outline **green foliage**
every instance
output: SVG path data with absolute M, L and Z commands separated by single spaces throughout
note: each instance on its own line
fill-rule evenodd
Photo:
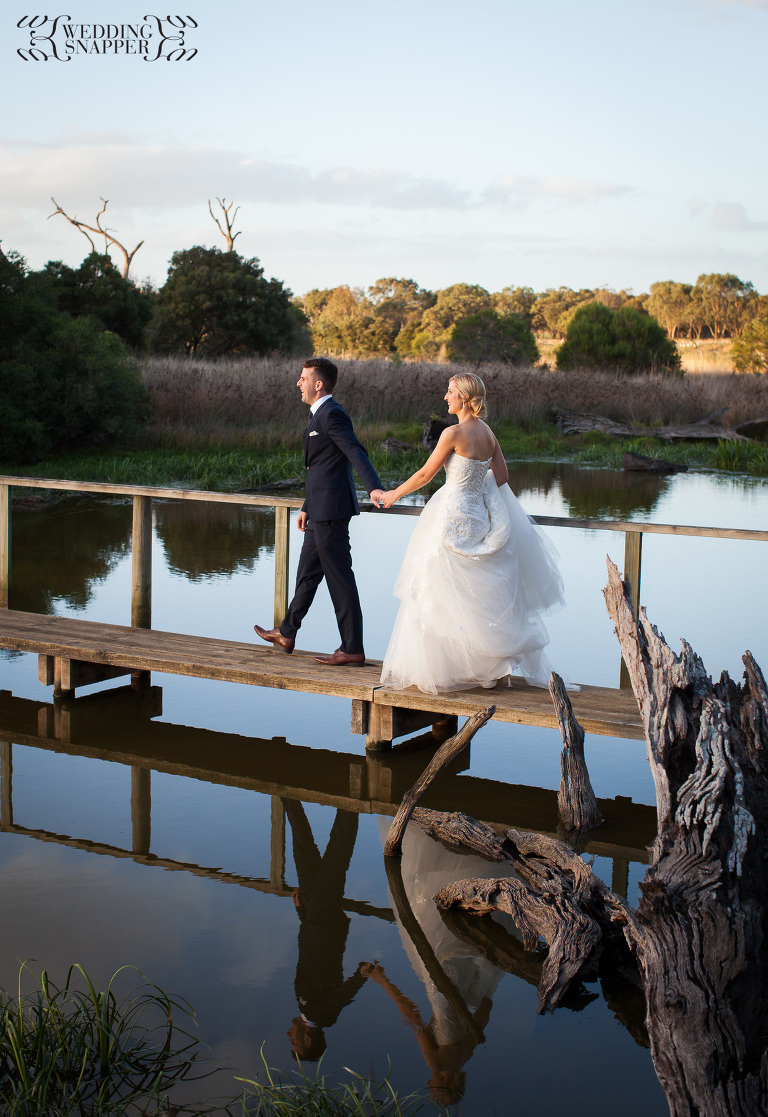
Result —
M 292 352 L 306 345 L 304 313 L 292 302 L 291 292 L 277 279 L 265 280 L 258 258 L 246 260 L 233 251 L 195 246 L 173 254 L 166 282 L 158 295 L 158 304 L 152 330 L 152 345 L 160 352 L 184 351 L 189 354 L 213 357 L 236 353 Z
M 539 353 L 534 336 L 521 315 L 514 313 L 502 315 L 493 310 L 484 310 L 461 319 L 453 328 L 447 350 L 449 359 L 461 362 L 499 362 L 511 365 L 532 364 L 537 360 Z
M 424 312 L 419 327 L 414 333 L 411 345 L 411 355 L 428 360 L 443 359 L 455 324 L 468 316 L 487 310 L 493 310 L 492 298 L 488 291 L 479 286 L 459 283 L 437 292 L 435 304 Z
M 402 1097 L 393 1087 L 388 1073 L 380 1083 L 371 1081 L 347 1069 L 351 1080 L 331 1085 L 318 1067 L 313 1078 L 308 1077 L 302 1067 L 287 1078 L 268 1066 L 262 1048 L 261 1057 L 264 1068 L 264 1083 L 251 1079 L 238 1079 L 245 1087 L 243 1109 L 252 1117 L 369 1117 L 414 1117 L 429 1101 L 423 1094 L 415 1093 Z M 446 1116 L 448 1112 L 443 1106 L 432 1103 L 429 1111 Z
M 43 970 L 35 991 L 23 995 L 21 988 L 27 966 L 21 966 L 17 997 L 0 992 L 0 1109 L 10 1117 L 64 1117 L 69 1114 L 109 1117 L 160 1111 L 173 1084 L 189 1077 L 196 1067 L 198 1041 L 174 1022 L 175 1015 L 194 1019 L 188 1004 L 145 982 L 119 999 L 115 991 L 121 969 L 114 975 L 105 991 L 97 991 L 84 969 L 78 965 L 70 967 L 63 986 L 58 989 Z
M 740 337 L 733 342 L 732 355 L 736 369 L 741 372 L 749 372 L 761 374 L 768 374 L 768 317 L 761 317 L 753 320 L 744 330 Z
M 532 310 L 534 329 L 549 333 L 553 338 L 565 338 L 569 319 L 576 308 L 595 300 L 593 291 L 583 290 L 576 292 L 566 286 L 555 289 L 550 289 L 538 295 Z
M 656 320 L 629 307 L 613 310 L 602 304 L 594 302 L 578 308 L 575 312 L 568 327 L 566 338 L 557 355 L 557 368 L 567 370 L 581 369 L 636 373 L 645 371 L 671 373 L 680 373 L 680 358 L 676 348 Z
M 94 320 L 88 317 L 74 319 L 57 309 L 49 285 L 39 283 L 37 275 L 29 273 L 21 256 L 0 254 L 0 443 L 7 460 L 33 460 L 45 454 L 107 441 L 123 442 L 136 434 L 145 416 L 146 393 L 121 341 L 115 334 L 102 331 Z
M 522 317 L 525 323 L 529 328 L 533 328 L 533 311 L 537 297 L 532 288 L 524 286 L 516 287 L 509 286 L 493 296 L 494 309 L 501 315 L 517 314 Z
M 127 344 L 136 349 L 143 348 L 144 334 L 152 315 L 154 299 L 153 291 L 139 289 L 131 280 L 123 277 L 108 256 L 93 252 L 86 257 L 77 269 L 70 268 L 59 261 L 51 261 L 33 279 L 43 287 L 49 287 L 59 309 L 74 317 L 91 316 L 103 328 L 121 337 Z

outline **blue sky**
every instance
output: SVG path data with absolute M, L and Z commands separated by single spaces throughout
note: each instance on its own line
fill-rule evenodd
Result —
M 462 280 L 496 290 L 509 285 L 629 288 L 639 293 L 659 279 L 693 282 L 701 272 L 733 272 L 768 293 L 768 146 L 766 139 L 768 0 L 583 0 L 482 0 L 473 9 L 455 0 L 392 0 L 384 7 L 338 0 L 281 3 L 185 0 L 197 24 L 186 39 L 199 53 L 191 62 L 145 62 L 137 56 L 80 55 L 67 62 L 25 62 L 15 52 L 30 42 L 16 22 L 32 11 L 13 0 L 2 0 L 2 47 L 3 121 L 0 125 L 0 235 L 4 249 L 17 248 L 36 268 L 52 257 L 78 263 L 88 244 L 61 216 L 48 220 L 53 195 L 66 211 L 91 222 L 102 196 L 109 199 L 108 223 L 130 248 L 143 238 L 131 274 L 162 283 L 172 251 L 199 243 L 224 245 L 208 214 L 207 200 L 223 196 L 239 204 L 237 248 L 297 292 L 344 283 L 365 286 L 386 275 L 406 276 L 433 290 Z M 131 0 L 98 4 L 67 0 L 65 7 L 33 9 L 51 17 L 63 13 L 80 23 L 139 23 L 148 9 Z

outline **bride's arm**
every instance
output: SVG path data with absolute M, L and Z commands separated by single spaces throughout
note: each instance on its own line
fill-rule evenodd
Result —
M 402 497 L 416 491 L 431 481 L 444 464 L 454 448 L 455 438 L 455 426 L 451 426 L 443 431 L 434 450 L 423 466 L 397 488 L 385 493 L 381 500 L 384 507 L 389 508 Z
M 496 441 L 495 448 L 491 461 L 490 466 L 497 484 L 499 487 L 508 482 L 509 476 L 507 466 L 500 447 L 498 441 Z

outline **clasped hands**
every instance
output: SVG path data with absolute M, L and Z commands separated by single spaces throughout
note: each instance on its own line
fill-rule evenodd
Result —
M 395 490 L 385 491 L 378 489 L 371 491 L 370 496 L 372 501 L 377 507 L 387 509 L 391 507 L 396 501 Z

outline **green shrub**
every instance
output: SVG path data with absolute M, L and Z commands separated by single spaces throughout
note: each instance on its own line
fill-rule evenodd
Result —
M 29 273 L 21 256 L 0 254 L 0 444 L 5 460 L 26 461 L 39 459 L 43 455 L 92 445 L 122 443 L 136 435 L 145 417 L 148 395 L 122 341 L 89 317 L 72 318 L 58 309 L 49 286 L 39 284 Z
M 581 369 L 598 371 L 602 370 L 627 373 L 656 372 L 679 374 L 681 370 L 680 357 L 676 347 L 655 319 L 626 306 L 615 310 L 594 301 L 577 309 L 569 323 L 565 340 L 558 352 L 556 360 L 558 369 L 569 370 Z
M 461 362 L 498 362 L 510 365 L 533 364 L 539 355 L 534 335 L 521 314 L 514 313 L 501 315 L 489 308 L 470 315 L 457 322 L 452 331 L 448 345 L 448 359 Z
M 768 317 L 763 317 L 754 320 L 746 326 L 740 337 L 734 340 L 732 346 L 732 356 L 736 369 L 741 372 L 749 372 L 763 374 L 768 374 Z

